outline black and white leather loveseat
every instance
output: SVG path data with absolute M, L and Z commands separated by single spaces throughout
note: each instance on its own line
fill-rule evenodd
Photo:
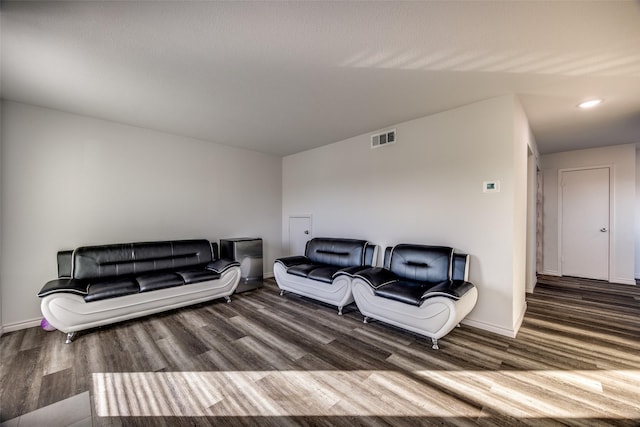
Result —
M 78 331 L 218 298 L 226 298 L 228 302 L 240 279 L 240 265 L 236 262 L 217 258 L 217 245 L 205 240 L 180 240 L 79 247 L 72 251 L 62 251 L 58 253 L 58 279 L 48 282 L 37 295 L 41 298 L 41 312 L 51 325 L 67 334 L 67 343 L 71 342 L 74 334 Z
M 274 264 L 274 275 L 282 296 L 287 291 L 339 307 L 337 313 L 341 316 L 343 307 L 353 302 L 353 297 L 351 289 L 351 280 L 354 274 L 375 264 L 377 256 L 377 246 L 363 240 L 335 238 L 314 238 L 307 242 L 305 256 L 291 256 L 277 259 Z
M 431 338 L 433 349 L 438 349 L 438 339 L 446 335 L 464 319 L 475 306 L 478 295 L 476 287 L 468 281 L 469 256 L 465 254 L 455 254 L 453 249 L 449 247 L 402 244 L 386 248 L 384 258 L 384 267 L 377 267 L 361 271 L 355 274 L 352 283 L 352 290 L 357 307 L 365 317 L 365 324 L 370 318 L 379 320 Z

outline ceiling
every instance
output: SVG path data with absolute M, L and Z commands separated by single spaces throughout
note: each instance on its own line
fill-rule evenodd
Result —
M 185 1 L 99 2 L 1 2 L 1 90 L 2 98 L 278 155 L 291 154 L 495 96 L 515 93 L 522 103 L 542 154 L 605 145 L 640 142 L 640 1 L 571 2 L 523 1 L 419 2 L 193 2 Z M 590 97 L 604 97 L 603 105 L 583 112 L 575 105 Z

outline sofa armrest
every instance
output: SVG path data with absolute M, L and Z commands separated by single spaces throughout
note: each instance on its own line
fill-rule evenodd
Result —
M 288 257 L 284 257 L 276 259 L 275 262 L 282 264 L 285 268 L 289 269 L 287 268 L 297 265 L 305 264 L 309 264 L 312 262 L 305 256 L 292 256 Z
M 422 301 L 432 297 L 443 296 L 458 300 L 471 289 L 475 286 L 472 283 L 461 280 L 449 280 L 437 284 L 426 291 L 422 296 Z
M 213 271 L 219 274 L 221 274 L 226 271 L 230 268 L 235 267 L 240 267 L 240 263 L 236 261 L 225 259 L 219 259 L 214 261 L 207 264 L 206 269 Z
M 39 297 L 43 297 L 55 293 L 72 293 L 80 295 L 87 295 L 89 282 L 87 281 L 75 279 L 58 279 L 47 282 L 37 295 Z
M 384 285 L 398 281 L 398 277 L 391 271 L 381 267 L 375 267 L 373 268 L 369 268 L 359 272 L 354 276 L 363 280 L 367 283 L 373 288 L 376 289 Z
M 333 280 L 334 279 L 339 276 L 344 275 L 353 278 L 354 276 L 360 272 L 371 268 L 371 266 L 353 266 L 349 267 L 346 267 L 339 270 L 335 272 L 332 276 Z

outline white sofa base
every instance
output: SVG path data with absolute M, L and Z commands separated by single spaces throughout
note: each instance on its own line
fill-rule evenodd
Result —
M 79 331 L 152 314 L 223 297 L 230 301 L 229 297 L 237 287 L 240 277 L 240 267 L 232 267 L 222 273 L 220 278 L 215 280 L 139 293 L 130 295 L 90 302 L 85 302 L 82 296 L 69 293 L 55 293 L 42 298 L 41 305 L 42 314 L 52 326 L 61 331 L 70 334 Z
M 369 317 L 416 333 L 431 338 L 432 342 L 432 348 L 438 349 L 437 340 L 447 334 L 458 325 L 463 318 L 474 308 L 478 295 L 476 287 L 472 288 L 458 300 L 440 296 L 427 299 L 420 307 L 387 298 L 376 296 L 370 285 L 363 280 L 356 277 L 352 282 L 352 292 L 358 309 L 365 317 L 365 324 Z
M 351 289 L 351 277 L 344 275 L 339 276 L 333 280 L 332 284 L 297 276 L 287 273 L 286 269 L 281 263 L 274 263 L 274 276 L 278 286 L 281 290 L 281 295 L 286 291 L 290 292 L 316 300 L 339 307 L 338 308 L 338 314 L 342 316 L 342 308 L 354 301 Z

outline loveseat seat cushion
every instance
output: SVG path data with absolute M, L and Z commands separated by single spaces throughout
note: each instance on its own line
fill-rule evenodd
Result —
M 220 279 L 221 275 L 214 271 L 206 269 L 197 269 L 193 270 L 179 271 L 176 273 L 183 279 L 185 284 L 192 284 L 207 281 L 213 280 Z
M 307 278 L 315 280 L 322 282 L 331 284 L 333 282 L 334 274 L 342 268 L 335 266 L 325 265 L 327 266 L 319 266 L 309 272 Z
M 287 273 L 301 277 L 307 278 L 310 272 L 320 267 L 323 267 L 323 265 L 309 263 L 307 264 L 301 264 L 292 266 L 287 269 Z
M 186 283 L 180 275 L 173 273 L 151 273 L 134 277 L 138 283 L 140 292 L 144 292 L 184 285 Z
M 138 283 L 135 279 L 130 277 L 131 278 L 115 278 L 92 283 L 88 286 L 88 294 L 84 296 L 84 300 L 87 302 L 95 301 L 138 293 L 140 290 Z
M 87 295 L 88 291 L 88 284 L 86 281 L 82 281 L 74 279 L 58 279 L 47 282 L 45 285 L 37 294 L 38 297 L 44 297 L 51 294 L 60 292 L 65 293 L 71 293 L 81 295 Z

